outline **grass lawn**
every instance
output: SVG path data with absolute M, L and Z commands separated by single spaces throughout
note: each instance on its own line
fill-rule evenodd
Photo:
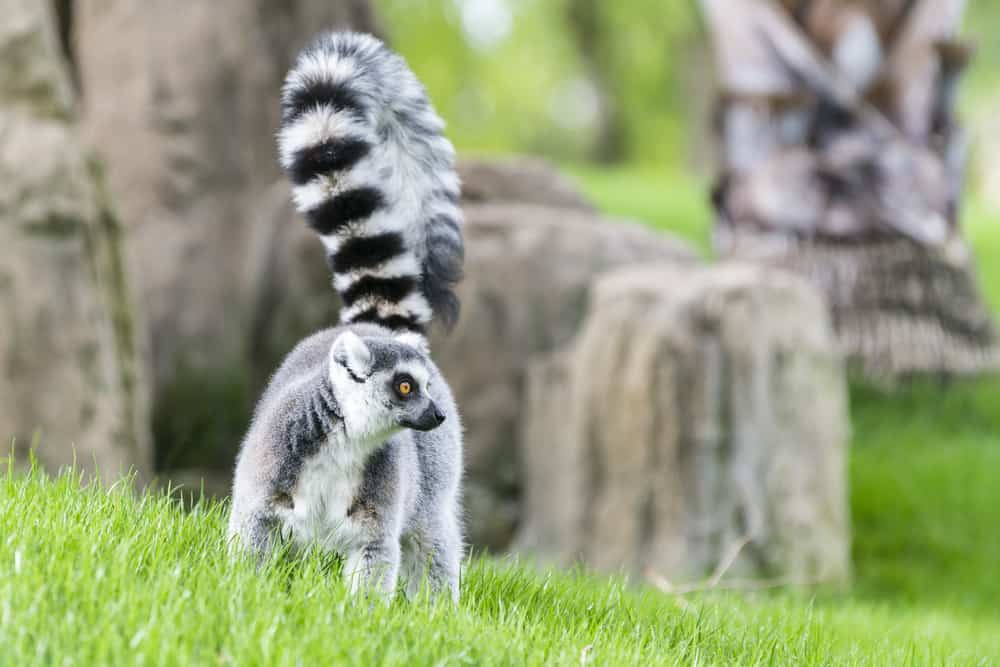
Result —
M 74 478 L 0 472 L 0 665 L 63 664 L 243 665 L 384 664 L 790 664 L 803 665 L 1000 664 L 1000 379 L 984 379 L 948 385 L 919 384 L 891 396 L 858 385 L 852 389 L 854 437 L 850 461 L 855 577 L 851 590 L 773 593 L 744 596 L 717 594 L 676 598 L 617 580 L 572 573 L 541 575 L 514 563 L 474 559 L 465 571 L 463 600 L 457 609 L 422 601 L 370 607 L 347 596 L 336 575 L 337 564 L 320 558 L 270 564 L 258 573 L 250 563 L 230 561 L 225 551 L 223 506 L 201 503 L 188 513 L 163 493 L 136 497 L 124 483 L 109 489 L 80 487 Z M 617 215 L 640 218 L 683 235 L 707 250 L 708 209 L 696 183 L 654 172 L 572 170 L 595 201 Z M 1000 271 L 984 261 L 1000 252 L 1000 231 L 985 211 L 970 209 L 967 228 L 981 261 L 983 285 L 994 307 L 1000 307 Z
M 754 599 L 720 595 L 689 599 L 685 605 L 654 591 L 627 589 L 621 582 L 571 574 L 540 576 L 514 565 L 478 560 L 468 565 L 460 608 L 420 601 L 370 606 L 348 596 L 336 576 L 337 564 L 320 558 L 273 563 L 258 573 L 249 562 L 228 560 L 223 536 L 224 518 L 219 505 L 199 505 L 189 514 L 163 493 L 136 498 L 123 483 L 111 489 L 79 488 L 76 478 L 7 474 L 0 482 L 0 664 L 303 665 L 324 664 L 580 664 L 583 652 L 592 664 L 986 664 L 1000 660 L 1000 625 L 993 619 L 834 596 L 814 598 L 785 594 Z

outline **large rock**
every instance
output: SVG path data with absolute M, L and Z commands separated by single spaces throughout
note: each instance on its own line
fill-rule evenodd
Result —
M 129 254 L 150 324 L 152 363 L 157 388 L 171 381 L 177 368 L 218 369 L 246 363 L 248 323 L 255 317 L 256 289 L 265 266 L 254 263 L 264 255 L 254 251 L 255 223 L 274 224 L 261 213 L 272 199 L 272 185 L 280 180 L 274 138 L 279 119 L 279 86 L 298 51 L 320 30 L 346 26 L 369 31 L 375 28 L 369 3 L 359 0 L 294 0 L 287 2 L 247 2 L 243 0 L 205 0 L 185 3 L 182 10 L 171 0 L 80 0 L 73 5 L 74 46 L 83 96 L 86 135 L 106 163 L 111 190 L 130 233 Z
M 535 204 L 593 211 L 593 207 L 570 181 L 545 160 L 538 158 L 522 156 L 500 159 L 463 159 L 458 164 L 458 170 L 462 183 L 462 200 L 469 203 L 506 202 Z
M 517 548 L 563 565 L 579 560 L 601 570 L 653 571 L 674 582 L 701 578 L 736 556 L 726 574 L 737 577 L 776 577 L 789 581 L 841 581 L 850 571 L 845 457 L 849 431 L 844 373 L 821 294 L 795 275 L 738 264 L 678 268 L 661 266 L 629 268 L 607 273 L 595 284 L 585 324 L 575 341 L 530 370 L 521 422 L 525 520 Z
M 466 428 L 466 498 L 469 539 L 474 544 L 500 550 L 508 545 L 520 519 L 523 476 L 521 430 L 527 408 L 524 393 L 525 374 L 538 357 L 562 346 L 575 335 L 584 318 L 594 277 L 611 268 L 646 261 L 694 263 L 696 254 L 680 241 L 632 224 L 609 221 L 583 209 L 507 204 L 466 205 L 466 249 L 465 278 L 458 289 L 463 313 L 453 333 L 433 337 L 434 355 L 458 398 Z
M 258 310 L 277 294 L 283 299 L 306 297 L 283 288 L 297 286 L 273 283 L 272 269 L 298 260 L 284 241 L 286 233 L 304 241 L 303 223 L 290 215 L 274 216 L 276 191 L 284 187 L 277 163 L 275 142 L 281 84 L 298 51 L 321 30 L 347 27 L 376 32 L 371 5 L 365 0 L 293 0 L 286 2 L 245 2 L 241 0 L 197 0 L 179 5 L 169 0 L 79 0 L 62 4 L 82 95 L 85 138 L 97 148 L 108 175 L 109 186 L 128 232 L 127 256 L 136 291 L 149 318 L 146 362 L 154 395 L 153 417 L 157 468 L 231 466 L 234 450 L 246 427 L 261 374 L 252 355 L 261 354 L 260 322 L 269 314 Z M 309 251 L 308 259 L 323 270 L 322 252 Z M 281 234 L 275 249 L 261 246 Z M 295 342 L 282 341 L 284 353 Z
M 130 303 L 122 245 L 122 231 L 104 194 L 99 174 L 82 146 L 74 116 L 73 93 L 60 51 L 50 4 L 33 0 L 3 0 L 0 27 L 0 322 L 0 359 L 0 439 L 6 449 L 13 435 L 20 450 L 33 442 L 39 459 L 51 467 L 77 462 L 85 469 L 95 464 L 108 478 L 134 467 L 143 476 L 151 471 L 145 390 L 135 343 L 136 320 Z

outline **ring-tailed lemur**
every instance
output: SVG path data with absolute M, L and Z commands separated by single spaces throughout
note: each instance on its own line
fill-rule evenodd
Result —
M 458 597 L 462 541 L 459 502 L 462 437 L 457 410 L 448 386 L 429 357 L 424 332 L 434 315 L 450 327 L 459 306 L 452 288 L 460 277 L 463 254 L 458 179 L 453 167 L 454 152 L 423 88 L 404 61 L 372 36 L 346 33 L 326 34 L 302 52 L 284 84 L 279 149 L 281 165 L 292 181 L 295 205 L 325 244 L 335 289 L 342 296 L 341 326 L 320 332 L 300 343 L 285 360 L 262 397 L 237 460 L 229 531 L 238 543 L 263 556 L 282 537 L 301 547 L 316 546 L 342 554 L 352 589 L 373 586 L 391 596 L 402 568 L 411 595 L 425 577 L 432 589 Z

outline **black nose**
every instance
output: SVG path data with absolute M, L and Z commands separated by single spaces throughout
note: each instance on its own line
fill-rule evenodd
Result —
M 434 413 L 434 418 L 438 426 L 445 421 L 446 417 L 439 409 L 435 408 Z

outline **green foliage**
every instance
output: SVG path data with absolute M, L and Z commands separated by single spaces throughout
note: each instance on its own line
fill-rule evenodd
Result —
M 448 134 L 461 150 L 476 152 L 507 152 L 513 148 L 528 152 L 553 152 L 565 145 L 567 155 L 579 155 L 582 147 L 568 130 L 559 128 L 552 120 L 550 110 L 553 90 L 574 74 L 573 47 L 565 30 L 552 30 L 552 26 L 560 24 L 559 3 L 525 0 L 510 3 L 512 31 L 508 37 L 486 50 L 478 49 L 469 43 L 462 28 L 461 3 L 450 0 L 381 0 L 378 4 L 388 21 L 391 43 L 405 57 L 427 87 L 438 110 L 449 124 Z
M 701 89 L 704 99 L 711 69 L 705 37 L 700 30 L 694 3 L 677 0 L 632 0 L 628 2 L 597 2 L 608 36 L 605 52 L 597 55 L 608 70 L 612 94 L 619 106 L 625 138 L 625 155 L 636 161 L 670 163 L 687 154 L 686 130 L 698 122 L 691 114 L 698 112 L 696 89 Z
M 1000 211 L 989 209 L 976 198 L 971 198 L 965 205 L 963 224 L 963 231 L 974 252 L 978 262 L 977 268 L 982 289 L 994 313 L 1000 312 L 1000 264 L 992 260 L 1000 255 Z
M 968 3 L 965 35 L 976 46 L 976 54 L 972 64 L 969 81 L 969 92 L 974 97 L 995 91 L 1000 71 L 1000 18 L 1000 5 L 994 2 L 973 1 Z
M 125 481 L 110 488 L 80 485 L 79 477 L 67 473 L 54 480 L 35 472 L 0 477 L 0 664 L 296 665 L 301 664 L 515 664 L 519 665 L 636 664 L 987 664 L 1000 659 L 1000 624 L 995 617 L 945 616 L 931 609 L 892 607 L 828 596 L 813 599 L 792 594 L 743 598 L 722 594 L 695 595 L 683 603 L 651 589 L 633 589 L 619 579 L 598 579 L 579 573 L 541 575 L 517 564 L 474 559 L 465 570 L 463 600 L 458 608 L 423 600 L 382 605 L 351 598 L 337 576 L 338 565 L 326 557 L 276 558 L 258 570 L 246 559 L 230 560 L 224 538 L 225 506 L 200 502 L 188 513 L 165 492 L 137 496 Z
M 488 0 L 485 4 L 498 2 L 511 8 L 511 32 L 491 48 L 473 48 L 463 29 L 460 7 L 471 0 L 376 0 L 389 28 L 391 41 L 424 80 L 439 110 L 449 123 L 449 133 L 461 151 L 541 153 L 558 160 L 581 160 L 594 139 L 596 127 L 568 128 L 560 126 L 552 109 L 561 88 L 585 74 L 586 64 L 577 47 L 566 19 L 570 0 Z M 593 0 L 605 28 L 593 57 L 605 74 L 608 90 L 620 110 L 626 161 L 684 166 L 689 155 L 704 155 L 699 128 L 706 127 L 713 74 L 710 51 L 694 0 L 630 0 L 622 3 Z M 996 106 L 996 84 L 1000 70 L 1000 4 L 975 1 L 969 4 L 966 33 L 979 47 L 965 90 L 965 110 L 980 115 L 982 107 Z
M 586 154 L 596 128 L 566 127 L 558 118 L 570 111 L 559 106 L 560 92 L 584 75 L 584 67 L 566 20 L 568 0 L 501 0 L 511 11 L 511 33 L 492 46 L 478 48 L 471 43 L 462 24 L 462 0 L 379 0 L 378 5 L 388 24 L 392 45 L 403 55 L 425 83 L 440 113 L 449 124 L 449 134 L 460 150 L 475 152 L 518 152 L 539 153 L 562 159 L 579 159 Z M 700 79 L 706 64 L 698 51 L 698 21 L 691 2 L 684 0 L 640 0 L 624 3 L 597 2 L 598 10 L 608 27 L 599 60 L 609 75 L 610 91 L 621 111 L 627 157 L 668 162 L 686 151 L 684 125 L 689 118 L 689 98 L 678 93 L 693 86 L 692 75 Z
M 156 449 L 155 470 L 166 471 L 181 469 L 230 470 L 239 445 L 250 421 L 254 399 L 251 394 L 255 389 L 245 365 L 231 360 L 215 368 L 199 370 L 183 364 L 177 369 L 171 381 L 159 390 L 152 417 L 152 427 Z

